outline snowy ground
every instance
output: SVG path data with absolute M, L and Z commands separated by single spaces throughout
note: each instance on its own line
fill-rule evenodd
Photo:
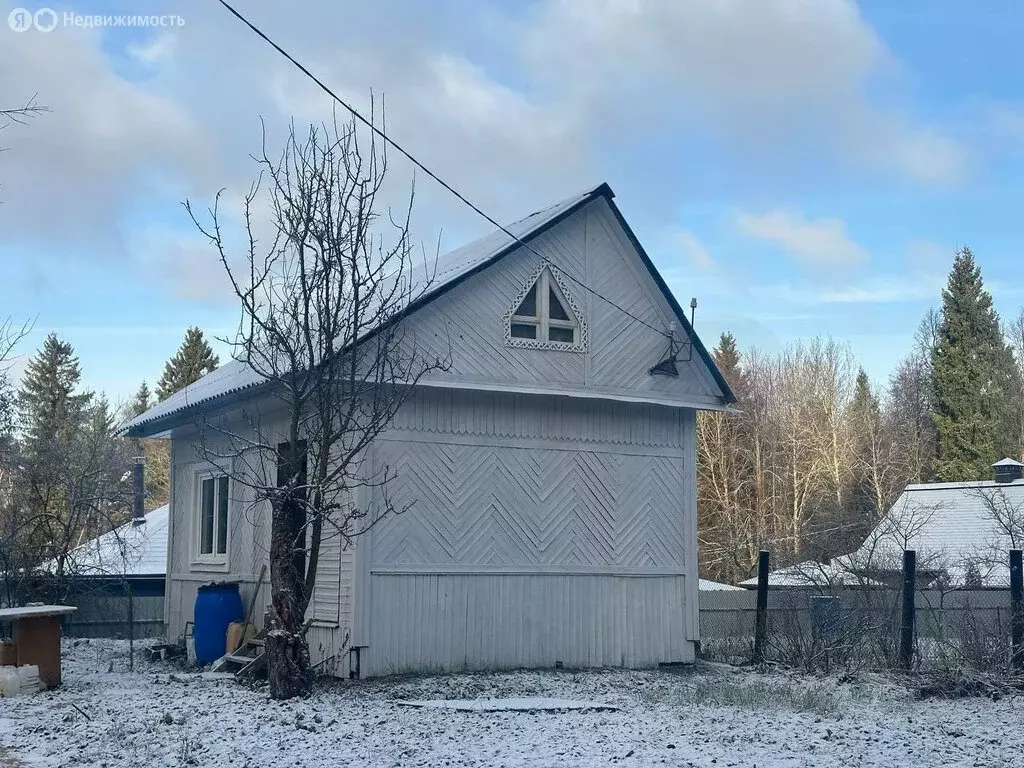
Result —
M 126 646 L 119 641 L 66 641 L 63 689 L 53 692 L 0 701 L 0 768 L 20 766 L 334 766 L 678 766 L 768 768 L 818 766 L 1002 766 L 1016 763 L 1024 747 L 1023 700 L 914 701 L 904 691 L 875 679 L 850 684 L 779 674 L 762 675 L 713 665 L 688 672 L 521 672 L 327 684 L 308 700 L 278 704 L 222 675 L 179 672 L 168 664 L 136 663 L 136 673 L 128 673 Z M 397 699 L 470 698 L 551 697 L 613 704 L 621 710 L 547 713 L 449 711 L 398 706 Z

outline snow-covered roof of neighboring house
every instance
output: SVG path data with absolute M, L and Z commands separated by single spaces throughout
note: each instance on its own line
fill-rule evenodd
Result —
M 879 570 L 901 570 L 904 549 L 916 551 L 918 570 L 945 570 L 953 577 L 966 573 L 970 563 L 977 569 L 984 584 L 993 586 L 1008 583 L 1008 550 L 1024 545 L 1024 479 L 1011 482 L 986 481 L 916 484 L 908 486 L 858 550 L 850 555 L 857 563 Z M 998 514 L 1004 518 L 1001 524 L 997 519 Z
M 740 587 L 705 579 L 699 579 L 699 591 L 743 591 Z
M 146 513 L 145 522 L 137 525 L 130 521 L 86 543 L 68 553 L 69 563 L 65 565 L 65 572 L 84 577 L 165 577 L 167 563 L 169 506 L 165 505 Z M 43 570 L 52 572 L 57 565 L 51 561 L 43 565 Z
M 1009 583 L 1008 550 L 1024 546 L 1024 480 L 1003 482 L 985 481 L 909 484 L 856 552 L 830 560 L 829 565 L 808 561 L 769 573 L 769 586 L 811 586 L 864 584 L 866 574 L 902 571 L 903 550 L 915 550 L 918 572 L 942 573 L 952 586 L 961 586 L 975 580 L 980 586 L 993 587 L 1005 586 Z M 740 582 L 740 586 L 750 588 L 757 586 L 757 577 Z M 1017 462 L 1007 459 L 993 466 L 1015 466 Z
M 492 264 L 518 247 L 520 242 L 527 242 L 593 200 L 604 197 L 618 216 L 645 264 L 674 311 L 684 332 L 692 339 L 696 351 L 705 363 L 724 394 L 726 402 L 735 402 L 734 395 L 701 341 L 693 332 L 685 312 L 679 305 L 613 203 L 614 194 L 607 183 L 602 183 L 535 212 L 505 227 L 514 237 L 498 229 L 464 246 L 439 256 L 434 264 L 414 266 L 410 273 L 411 289 L 406 293 L 415 298 L 406 308 L 411 311 L 417 309 L 443 294 L 471 275 Z M 131 421 L 126 428 L 129 436 L 142 437 L 162 432 L 154 424 L 194 407 L 234 393 L 253 388 L 266 382 L 259 374 L 243 362 L 232 360 L 171 396 Z M 364 337 L 373 334 L 378 329 L 368 329 Z
M 877 582 L 865 577 L 854 569 L 849 555 L 832 559 L 828 564 L 811 561 L 807 561 L 769 572 L 769 587 L 818 587 L 841 586 L 877 586 Z M 755 577 L 739 582 L 739 586 L 748 589 L 756 588 L 759 580 Z

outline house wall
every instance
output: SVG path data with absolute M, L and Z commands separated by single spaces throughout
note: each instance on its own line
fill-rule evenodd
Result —
M 168 638 L 181 638 L 194 614 L 194 606 L 199 586 L 210 581 L 239 581 L 244 606 L 248 607 L 263 565 L 268 568 L 261 584 L 252 621 L 259 629 L 266 608 L 270 603 L 269 557 L 270 509 L 266 502 L 254 503 L 251 491 L 236 483 L 230 486 L 228 563 L 224 566 L 196 562 L 192 555 L 195 550 L 194 530 L 196 509 L 198 505 L 197 478 L 211 468 L 210 457 L 215 454 L 225 458 L 215 459 L 229 475 L 237 473 L 250 476 L 271 470 L 256 464 L 249 453 L 239 452 L 240 442 L 212 430 L 202 433 L 193 430 L 176 433 L 171 442 L 171 485 L 168 562 L 164 618 Z M 326 671 L 332 671 L 351 634 L 352 616 L 352 580 L 353 550 L 343 548 L 338 536 L 329 536 L 322 541 L 316 581 L 307 616 L 314 620 L 307 634 L 313 661 Z M 257 429 L 264 434 L 284 434 L 283 421 L 272 413 L 257 417 L 259 409 L 249 406 L 246 419 L 260 418 Z M 244 430 L 237 420 L 220 426 L 244 438 Z
M 521 248 L 461 283 L 413 315 L 406 330 L 409 345 L 425 359 L 451 360 L 449 369 L 423 377 L 421 384 L 495 390 L 545 392 L 609 398 L 644 399 L 677 405 L 720 407 L 722 393 L 707 367 L 691 349 L 681 327 L 675 326 L 679 377 L 651 376 L 648 372 L 668 351 L 667 331 L 676 318 L 607 203 L 602 197 L 530 241 L 530 250 Z M 506 313 L 514 307 L 543 265 L 540 255 L 555 267 L 554 275 L 568 274 L 562 281 L 563 291 L 578 305 L 587 325 L 587 349 L 583 351 L 525 349 L 505 344 Z M 593 291 L 582 289 L 581 282 Z
M 660 662 L 692 662 L 697 635 L 694 411 L 657 406 L 481 392 L 422 390 L 401 410 L 373 450 L 373 469 L 397 475 L 386 487 L 393 507 L 408 511 L 382 519 L 359 544 L 355 645 L 362 645 L 362 674 L 384 674 L 415 669 L 463 669 L 532 666 L 650 666 Z
M 423 357 L 450 360 L 447 370 L 430 373 L 368 456 L 370 471 L 394 470 L 398 477 L 387 488 L 395 507 L 409 511 L 383 520 L 350 551 L 325 552 L 313 605 L 318 621 L 310 636 L 316 658 L 337 657 L 343 645 L 359 646 L 362 673 L 375 674 L 422 667 L 469 668 L 546 664 L 643 666 L 665 661 L 691 661 L 697 636 L 695 407 L 721 407 L 722 394 L 710 371 L 676 327 L 679 377 L 651 376 L 647 371 L 669 352 L 665 331 L 676 318 L 603 197 L 529 241 L 532 251 L 521 248 L 432 301 L 406 321 L 405 340 Z M 211 569 L 190 561 L 196 473 L 205 465 L 192 446 L 214 438 L 180 431 L 174 435 L 171 545 L 167 597 L 167 629 L 176 637 L 190 618 L 198 585 L 213 578 L 239 580 L 247 601 L 267 552 L 269 511 L 242 498 L 233 500 L 231 551 L 227 568 Z M 506 317 L 546 261 L 563 275 L 562 289 L 587 325 L 586 348 L 575 351 L 526 349 L 505 343 Z M 364 490 L 355 503 L 368 510 L 382 507 L 382 491 Z M 258 606 L 270 597 L 264 585 Z

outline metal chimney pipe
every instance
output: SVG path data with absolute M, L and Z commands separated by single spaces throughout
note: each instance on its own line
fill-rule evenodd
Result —
M 144 474 L 144 456 L 139 456 L 135 458 L 135 463 L 133 469 L 133 508 L 132 521 L 133 525 L 139 525 L 145 523 L 145 510 L 144 505 L 145 497 Z

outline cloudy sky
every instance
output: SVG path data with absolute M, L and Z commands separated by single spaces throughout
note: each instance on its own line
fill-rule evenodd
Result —
M 542 0 L 527 2 L 380 0 L 376 2 L 237 0 L 237 6 L 342 94 L 364 106 L 371 92 L 384 101 L 389 133 L 496 217 L 511 220 L 604 179 L 612 185 L 621 207 L 682 303 L 698 296 L 697 327 L 710 346 L 722 330 L 731 330 L 743 344 L 775 350 L 793 339 L 826 332 L 848 340 L 872 377 L 883 380 L 908 347 L 916 323 L 937 298 L 957 246 L 972 246 L 1005 317 L 1024 305 L 1019 253 L 1024 218 L 1017 214 L 1024 168 L 1024 8 L 1012 0 L 915 2 L 818 0 Z M 79 352 L 88 385 L 123 398 L 144 378 L 154 381 L 189 325 L 228 335 L 237 316 L 216 260 L 187 219 L 180 201 L 205 205 L 221 187 L 236 200 L 252 181 L 263 119 L 272 137 L 288 124 L 331 117 L 328 99 L 212 0 L 82 0 L 48 7 L 77 14 L 176 14 L 186 23 L 175 28 L 74 28 L 16 33 L 2 23 L 15 4 L 0 0 L 0 107 L 17 106 L 36 94 L 51 112 L 0 134 L 0 315 L 36 319 L 35 331 L 21 349 L 30 354 L 49 330 L 68 338 Z M 417 179 L 416 229 L 423 241 L 452 248 L 486 230 L 486 225 L 422 177 Z M 397 189 L 409 184 L 413 169 L 394 158 L 390 170 Z

